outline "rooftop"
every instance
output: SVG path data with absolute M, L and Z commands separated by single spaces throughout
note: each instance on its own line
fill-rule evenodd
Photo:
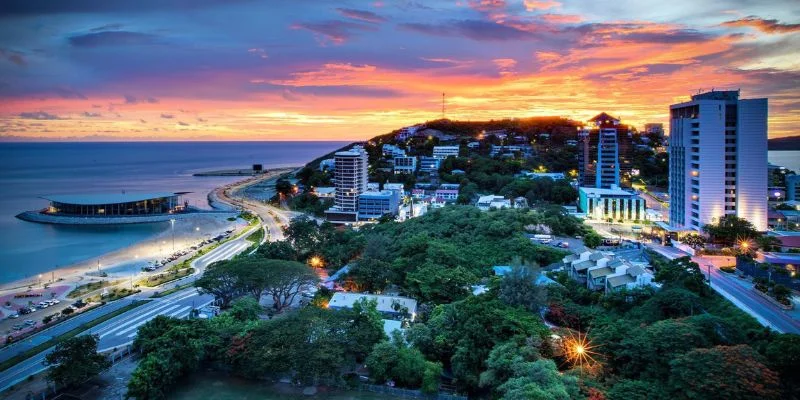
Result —
M 97 205 L 136 202 L 141 201 L 159 198 L 177 196 L 188 192 L 123 192 L 119 193 L 105 193 L 83 194 L 61 195 L 51 195 L 41 196 L 41 198 L 54 202 L 67 204 L 86 205 Z
M 379 312 L 396 313 L 398 312 L 393 308 L 393 304 L 397 304 L 408 309 L 408 312 L 412 314 L 416 313 L 417 301 L 413 299 L 404 297 L 396 296 L 377 295 L 364 293 L 358 293 L 338 292 L 334 294 L 329 302 L 329 307 L 338 308 L 352 308 L 356 302 L 363 298 L 370 300 L 376 300 L 377 304 L 376 307 Z
M 622 189 L 617 187 L 607 188 L 580 187 L 578 191 L 584 192 L 588 196 L 636 196 L 636 194 Z
M 614 287 L 625 285 L 629 283 L 635 282 L 634 278 L 626 273 L 626 274 L 621 275 L 607 278 L 607 282 L 609 286 Z
M 600 277 L 603 277 L 611 274 L 614 273 L 614 270 L 608 267 L 600 267 L 602 268 L 594 269 L 589 271 L 589 276 L 593 279 Z

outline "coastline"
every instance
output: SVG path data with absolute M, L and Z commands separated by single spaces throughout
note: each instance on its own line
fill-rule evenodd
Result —
M 224 212 L 193 214 L 176 222 L 173 232 L 169 227 L 169 222 L 152 222 L 164 225 L 164 230 L 143 240 L 123 248 L 35 275 L 0 284 L 0 295 L 16 292 L 30 288 L 36 289 L 46 286 L 69 286 L 70 290 L 85 283 L 104 280 L 135 279 L 142 274 L 142 267 L 166 257 L 173 253 L 173 237 L 175 251 L 188 248 L 204 240 L 221 234 L 230 229 L 237 229 L 248 224 L 240 219 L 233 221 L 227 220 L 238 213 L 235 207 L 216 196 L 219 190 L 232 186 L 245 186 L 259 180 L 271 178 L 294 168 L 271 168 L 255 177 L 249 177 L 214 189 L 208 193 L 208 201 L 213 209 Z

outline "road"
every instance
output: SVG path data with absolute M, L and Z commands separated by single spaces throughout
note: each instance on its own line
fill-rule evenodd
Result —
M 0 351 L 0 361 L 9 359 L 17 354 L 77 327 L 83 323 L 88 322 L 127 305 L 136 300 L 148 299 L 150 302 L 111 319 L 83 333 L 100 335 L 99 351 L 104 351 L 127 345 L 133 341 L 138 327 L 159 315 L 165 315 L 178 318 L 186 318 L 194 308 L 199 308 L 213 302 L 213 297 L 209 295 L 200 295 L 195 288 L 188 288 L 162 298 L 150 299 L 154 292 L 167 289 L 163 287 L 145 290 L 134 296 L 119 300 L 71 319 L 30 337 L 24 341 Z M 197 279 L 204 268 L 214 262 L 231 258 L 248 248 L 251 244 L 246 238 L 252 229 L 237 238 L 223 244 L 191 263 L 197 270 L 195 274 L 169 284 L 171 287 L 188 283 Z M 0 373 L 0 392 L 30 376 L 47 369 L 42 363 L 45 357 L 54 348 L 50 348 Z
M 723 272 L 708 259 L 696 256 L 691 259 L 697 263 L 705 276 L 711 275 L 711 287 L 721 295 L 730 301 L 739 308 L 755 318 L 762 324 L 782 333 L 791 333 L 800 334 L 800 322 L 773 304 L 754 292 L 751 283 L 741 280 L 734 275 Z M 690 255 L 673 247 L 648 244 L 650 248 L 671 259 Z

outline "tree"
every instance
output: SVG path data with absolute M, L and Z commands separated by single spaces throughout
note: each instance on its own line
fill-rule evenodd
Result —
M 546 286 L 537 284 L 537 280 L 540 274 L 540 270 L 536 264 L 531 264 L 527 265 L 519 265 L 513 266 L 511 272 L 505 275 L 500 282 L 499 293 L 499 299 L 507 304 L 514 306 L 521 306 L 533 312 L 538 312 L 540 308 L 544 305 L 547 295 Z
M 399 386 L 413 388 L 423 388 L 429 393 L 438 391 L 439 381 L 442 369 L 441 364 L 427 361 L 418 349 L 407 346 L 400 335 L 396 335 L 389 341 L 384 341 L 375 345 L 366 360 L 366 365 L 370 372 L 370 377 L 380 384 L 389 380 L 396 382 Z
M 590 231 L 583 236 L 583 241 L 585 246 L 591 248 L 596 248 L 601 244 L 603 239 L 600 235 L 593 231 Z
M 417 295 L 424 301 L 430 301 L 438 304 L 449 303 L 455 300 L 462 299 L 470 294 L 469 286 L 478 280 L 471 272 L 460 266 L 449 268 L 433 263 L 425 263 L 416 270 L 407 275 L 406 282 L 408 289 Z
M 270 241 L 263 244 L 258 247 L 257 254 L 262 257 L 268 259 L 279 259 L 284 260 L 297 261 L 297 253 L 291 243 L 285 240 L 280 241 Z
M 72 387 L 83 383 L 109 367 L 111 363 L 106 356 L 97 353 L 97 347 L 100 337 L 96 335 L 80 335 L 65 340 L 57 344 L 54 350 L 45 356 L 45 364 L 49 366 L 48 380 L 61 387 Z
M 732 214 L 723 216 L 716 224 L 708 224 L 703 226 L 703 230 L 710 235 L 713 241 L 717 243 L 721 243 L 730 246 L 744 240 L 748 240 L 759 237 L 760 235 L 753 225 L 749 221 Z
M 232 303 L 231 308 L 229 312 L 233 317 L 235 319 L 242 322 L 258 320 L 259 316 L 263 310 L 259 302 L 249 297 L 237 300 Z
M 286 240 L 290 242 L 296 250 L 299 255 L 299 259 L 304 259 L 315 250 L 319 246 L 321 239 L 320 228 L 314 220 L 306 216 L 293 218 L 285 230 L 286 236 Z
M 669 362 L 677 356 L 700 347 L 709 347 L 709 339 L 694 325 L 686 321 L 667 319 L 655 323 L 645 328 L 628 332 L 627 337 L 622 340 L 620 348 L 612 357 L 612 366 L 619 369 L 623 377 L 661 380 L 665 380 L 670 374 L 670 367 Z
M 762 357 L 746 344 L 735 346 L 718 346 L 707 349 L 695 349 L 679 356 L 670 363 L 671 371 L 669 378 L 669 383 L 675 397 L 689 399 L 761 399 L 766 400 L 780 398 L 778 375 L 766 366 Z
M 511 340 L 495 345 L 492 349 L 486 361 L 486 370 L 480 374 L 479 387 L 495 389 L 510 379 L 515 376 L 516 372 L 522 363 L 531 362 L 540 359 L 540 351 L 541 339 L 534 337 L 527 338 L 521 337 L 516 337 Z
M 229 264 L 235 261 L 219 261 L 208 266 L 201 277 L 194 282 L 195 287 L 199 289 L 201 293 L 208 293 L 214 295 L 219 302 L 222 308 L 226 308 L 234 297 L 240 291 L 239 278 L 233 269 L 229 268 Z
M 312 269 L 305 264 L 293 261 L 275 260 L 265 260 L 261 264 L 258 274 L 260 278 L 259 282 L 263 285 L 263 292 L 271 297 L 273 302 L 273 306 L 277 312 L 281 312 L 293 303 L 297 295 L 308 287 L 316 284 L 320 280 Z
M 649 381 L 629 380 L 625 379 L 615 383 L 606 394 L 608 400 L 654 400 L 667 399 L 668 397 L 664 390 L 657 383 Z
M 276 192 L 282 195 L 288 195 L 292 194 L 294 190 L 294 186 L 288 180 L 284 179 L 278 179 L 275 184 L 275 188 Z
M 774 337 L 772 341 L 768 344 L 765 351 L 766 361 L 770 367 L 780 374 L 781 381 L 785 389 L 785 398 L 796 397 L 800 396 L 800 335 L 788 334 L 781 334 Z
M 498 391 L 503 394 L 502 400 L 548 399 L 557 400 L 567 400 L 581 397 L 576 377 L 560 373 L 552 359 L 542 359 L 536 361 L 523 363 L 516 369 L 514 377 L 498 387 Z
M 680 241 L 690 246 L 695 249 L 699 248 L 704 246 L 706 241 L 703 237 L 695 233 L 685 235 Z

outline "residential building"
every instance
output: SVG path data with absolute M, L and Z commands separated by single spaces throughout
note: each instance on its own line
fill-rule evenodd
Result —
M 433 158 L 440 159 L 445 159 L 448 157 L 458 157 L 459 153 L 459 146 L 433 146 Z
M 390 158 L 398 157 L 402 157 L 406 155 L 406 151 L 398 146 L 391 144 L 382 144 L 382 156 Z
M 335 154 L 335 166 L 334 170 L 335 178 L 335 187 L 334 206 L 326 211 L 326 217 L 329 221 L 340 222 L 356 222 L 358 218 L 359 196 L 366 191 L 368 176 L 367 166 L 368 162 L 367 153 L 360 147 L 356 146 L 350 150 L 337 152 Z
M 452 190 L 454 189 L 437 189 L 434 194 L 437 200 L 441 200 L 446 202 L 455 201 L 458 197 L 459 193 L 459 189 Z
M 412 174 L 416 172 L 417 164 L 417 157 L 413 156 L 397 156 L 393 158 L 393 173 L 398 174 L 407 173 Z
M 386 335 L 390 338 L 393 331 L 398 330 L 403 331 L 403 320 L 413 321 L 416 317 L 417 305 L 416 300 L 407 297 L 395 296 L 378 295 L 363 293 L 341 292 L 335 292 L 328 303 L 328 307 L 332 309 L 352 309 L 355 303 L 363 300 L 376 302 L 376 309 L 382 316 L 383 328 Z
M 761 231 L 767 230 L 767 99 L 739 99 L 739 91 L 712 91 L 692 96 L 691 101 L 671 105 L 669 156 L 670 227 L 675 230 L 700 231 L 704 225 L 714 223 L 726 215 L 734 215 L 747 220 Z
M 631 289 L 648 286 L 660 288 L 660 284 L 654 282 L 654 276 L 645 262 L 633 262 L 619 258 L 612 252 L 602 252 L 588 250 L 578 255 L 572 254 L 565 257 L 562 261 L 570 278 L 586 285 L 589 290 L 610 292 L 620 290 L 624 288 Z
M 586 213 L 586 219 L 602 221 L 610 219 L 614 221 L 642 221 L 646 219 L 646 205 L 645 200 L 635 193 L 623 190 L 615 186 L 608 189 L 580 187 L 578 191 L 579 193 L 579 206 L 582 212 Z
M 497 209 L 506 208 L 511 208 L 511 202 L 509 199 L 505 199 L 503 196 L 491 195 L 481 196 L 475 206 L 482 211 L 487 211 L 493 208 Z
M 514 157 L 518 154 L 524 157 L 528 157 L 532 155 L 533 151 L 532 147 L 529 145 L 492 145 L 490 152 L 490 156 L 494 157 L 497 156 L 510 157 Z
M 655 281 L 654 275 L 650 270 L 638 265 L 623 264 L 616 267 L 614 273 L 606 276 L 605 279 L 606 284 L 605 289 L 606 294 L 624 289 L 630 290 L 649 286 L 655 288 L 659 288 L 662 286 Z
M 473 142 L 469 142 L 467 143 L 467 147 L 470 149 L 476 149 L 480 147 L 480 142 L 474 141 Z
M 425 172 L 438 172 L 441 164 L 441 159 L 435 158 L 434 157 L 420 156 L 419 159 L 419 170 Z
M 800 201 L 800 175 L 795 174 L 785 175 L 785 179 L 786 201 Z
M 620 123 L 620 120 L 605 113 L 601 113 L 589 120 L 587 125 L 579 133 L 578 170 L 578 181 L 580 186 L 587 187 L 608 188 L 612 185 L 620 186 L 623 182 L 628 182 L 627 178 L 631 171 L 631 161 L 632 141 L 628 126 Z
M 388 182 L 384 184 L 384 190 L 389 190 L 398 192 L 398 194 L 402 197 L 404 194 L 404 184 L 402 183 L 390 183 Z
M 448 183 L 443 183 L 439 185 L 439 189 L 455 190 L 459 190 L 460 188 L 460 184 Z
M 415 125 L 413 126 L 405 127 L 399 130 L 398 134 L 395 136 L 398 141 L 404 141 L 416 135 L 417 131 L 425 127 L 422 125 Z
M 378 219 L 386 215 L 397 215 L 399 207 L 399 192 L 390 190 L 382 191 L 368 191 L 361 194 L 358 199 L 358 220 L 366 221 Z
M 366 190 L 369 191 L 379 191 L 380 189 L 380 183 L 376 182 L 367 182 Z

